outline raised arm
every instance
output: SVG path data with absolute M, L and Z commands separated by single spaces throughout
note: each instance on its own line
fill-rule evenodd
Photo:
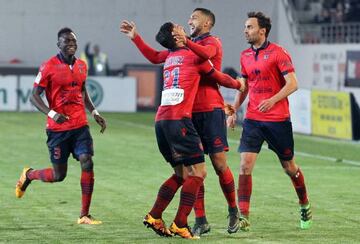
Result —
M 201 58 L 205 60 L 210 59 L 216 55 L 217 51 L 217 49 L 216 45 L 212 45 L 212 43 L 209 43 L 205 45 L 201 45 L 196 43 L 192 41 L 187 37 L 183 27 L 181 26 L 176 26 L 173 31 L 173 35 L 175 39 L 182 42 L 189 48 L 197 55 Z
M 165 62 L 167 55 L 168 57 L 169 51 L 166 50 L 160 51 L 154 49 L 145 42 L 138 33 L 137 30 L 135 23 L 125 20 L 121 23 L 120 27 L 120 31 L 130 38 L 132 40 L 144 57 L 154 64 L 157 64 Z

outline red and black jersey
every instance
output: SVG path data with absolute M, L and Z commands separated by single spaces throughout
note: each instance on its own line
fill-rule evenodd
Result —
M 224 101 L 222 96 L 219 90 L 219 87 L 215 80 L 209 76 L 202 76 L 200 82 L 199 88 L 195 98 L 193 112 L 202 112 L 211 111 L 215 108 L 224 108 Z M 221 70 L 222 56 L 222 45 L 220 39 L 216 37 L 212 36 L 208 33 L 200 36 L 191 41 L 192 40 L 187 40 L 187 46 L 197 55 L 204 61 L 209 59 L 217 70 Z M 149 46 L 141 37 L 139 34 L 133 40 L 134 43 L 143 55 L 151 62 L 155 64 L 163 63 L 169 54 L 169 50 L 158 51 Z
M 84 99 L 82 95 L 82 88 L 86 80 L 87 74 L 87 68 L 85 63 L 79 59 L 75 59 L 72 65 L 65 63 L 60 53 L 42 64 L 34 84 L 34 87 L 39 86 L 45 88 L 46 97 L 50 109 L 54 110 L 55 112 L 63 114 L 69 117 L 70 119 L 61 124 L 56 123 L 53 119 L 47 117 L 47 129 L 54 131 L 63 131 L 70 130 L 82 127 L 88 124 L 85 109 Z
M 224 101 L 219 89 L 219 87 L 215 80 L 211 80 L 214 78 L 207 76 L 202 76 L 200 82 L 198 91 L 194 103 L 193 112 L 205 112 L 214 110 L 214 108 L 224 108 Z M 210 33 L 206 33 L 194 39 L 191 41 L 187 41 L 187 46 L 196 54 L 204 60 L 209 59 L 217 70 L 221 71 L 222 65 L 222 59 L 223 53 L 221 40 L 217 37 L 210 35 Z
M 284 48 L 276 44 L 266 41 L 261 48 L 255 49 L 252 47 L 243 51 L 240 58 L 241 70 L 242 76 L 247 79 L 249 94 L 249 101 L 245 118 L 261 121 L 284 121 L 290 117 L 288 98 L 283 99 L 275 104 L 270 110 L 264 113 L 258 110 L 258 105 L 264 100 L 270 98 L 279 92 L 286 83 L 284 76 L 289 73 L 294 72 L 294 68 L 290 56 Z
M 164 64 L 163 76 L 164 82 L 161 100 L 161 104 L 156 115 L 156 121 L 165 120 L 179 120 L 185 118 L 191 118 L 192 116 L 193 106 L 196 94 L 198 90 L 200 78 L 200 73 L 204 76 L 208 76 L 215 80 L 220 84 L 226 87 L 237 89 L 240 89 L 240 83 L 229 76 L 218 71 L 207 61 L 203 62 L 197 55 L 187 48 L 180 48 L 173 51 L 170 51 Z

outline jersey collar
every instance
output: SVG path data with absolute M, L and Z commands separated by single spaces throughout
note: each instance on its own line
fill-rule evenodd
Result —
M 73 60 L 71 64 L 66 63 L 65 59 L 62 53 L 60 52 L 56 55 L 59 60 L 63 63 L 65 63 L 69 65 L 74 65 L 76 60 L 76 58 L 74 55 Z
M 271 41 L 266 40 L 265 41 L 262 45 L 262 46 L 256 49 L 252 44 L 251 46 L 252 50 L 256 52 L 260 52 L 258 51 L 265 49 L 269 46 L 270 42 Z
M 196 42 L 202 40 L 211 35 L 210 32 L 206 32 L 208 33 L 205 33 L 201 35 L 191 39 L 193 40 L 191 41 Z

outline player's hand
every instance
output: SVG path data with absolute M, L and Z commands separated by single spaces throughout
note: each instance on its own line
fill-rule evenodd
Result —
M 236 80 L 240 82 L 240 87 L 239 91 L 242 92 L 244 92 L 245 91 L 247 87 L 245 79 L 238 77 Z
M 97 123 L 98 124 L 102 127 L 101 128 L 100 132 L 103 133 L 104 133 L 104 132 L 106 128 L 106 122 L 104 118 L 99 115 L 95 114 L 94 117 L 94 118 Z
M 235 112 L 234 115 L 233 113 L 230 117 L 229 115 L 226 122 L 227 122 L 227 127 L 231 128 L 233 131 L 236 125 L 237 116 Z
M 56 113 L 53 118 L 53 119 L 56 123 L 61 124 L 68 120 L 69 120 L 69 116 L 63 114 L 57 113 Z
M 187 39 L 186 33 L 183 27 L 179 25 L 175 24 L 173 29 L 172 34 L 177 43 L 179 42 L 184 44 L 185 45 L 186 45 Z
M 134 39 L 138 33 L 137 32 L 136 24 L 135 23 L 131 21 L 123 20 L 120 25 L 120 32 L 121 32 L 127 35 L 130 39 Z
M 261 101 L 257 108 L 261 112 L 266 112 L 270 110 L 274 105 L 276 103 L 272 100 L 274 99 L 268 98 L 270 99 L 266 99 L 262 101 Z
M 233 105 L 226 103 L 225 103 L 224 107 L 225 113 L 228 117 L 229 116 L 233 115 L 236 111 L 235 112 L 235 107 Z

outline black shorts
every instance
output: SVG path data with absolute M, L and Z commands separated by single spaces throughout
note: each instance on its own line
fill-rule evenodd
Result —
M 182 164 L 188 166 L 204 162 L 204 154 L 202 144 L 200 138 L 195 129 L 191 120 L 191 119 L 186 118 L 179 120 L 167 120 L 157 121 L 155 125 L 155 129 L 157 141 L 159 149 L 166 161 L 170 163 L 172 167 Z
M 69 157 L 71 152 L 75 160 L 79 160 L 79 155 L 86 154 L 93 155 L 93 142 L 88 125 L 80 128 L 72 130 L 57 132 L 47 130 L 47 134 L 48 138 L 47 143 L 50 155 L 50 159 L 52 163 L 67 163 Z
M 212 154 L 229 150 L 227 139 L 227 135 L 226 116 L 224 110 L 217 108 L 212 111 L 206 112 L 198 112 L 192 114 L 193 118 L 192 119 L 194 126 L 200 137 L 204 147 L 204 152 L 207 154 Z
M 263 143 L 265 140 L 268 144 L 269 149 L 273 150 L 277 155 L 280 160 L 285 160 L 287 161 L 292 159 L 294 155 L 294 144 L 292 128 L 292 124 L 290 120 L 278 122 L 267 122 L 245 119 L 243 122 L 243 128 L 242 135 L 240 141 L 239 152 L 250 152 L 259 153 L 261 149 Z

